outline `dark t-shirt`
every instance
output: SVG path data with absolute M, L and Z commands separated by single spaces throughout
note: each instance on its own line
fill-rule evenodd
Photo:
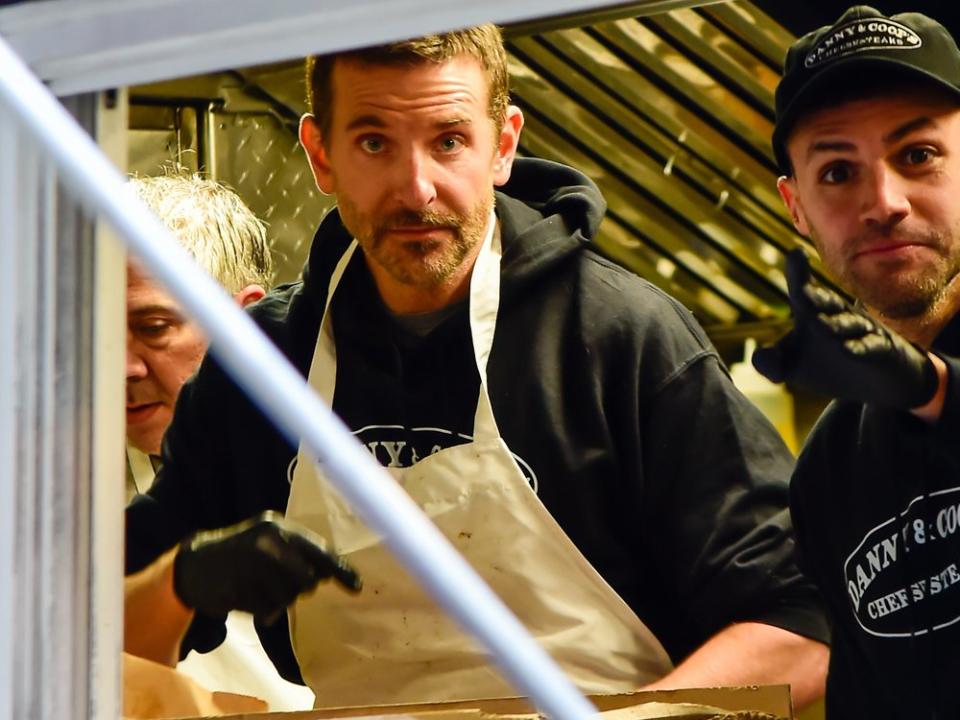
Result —
M 791 488 L 791 506 L 805 571 L 822 587 L 833 623 L 833 641 L 827 693 L 828 718 L 959 718 L 960 638 L 960 386 L 960 319 L 958 315 L 933 346 L 947 362 L 950 373 L 948 399 L 940 422 L 931 426 L 907 413 L 847 402 L 831 404 L 809 438 L 799 460 Z

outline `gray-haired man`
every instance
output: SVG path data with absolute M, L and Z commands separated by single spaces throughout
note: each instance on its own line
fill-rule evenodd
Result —
M 127 502 L 153 485 L 162 438 L 172 417 L 174 405 L 185 381 L 195 372 L 207 348 L 207 340 L 199 327 L 184 315 L 178 303 L 134 261 L 129 261 L 127 271 L 127 310 L 128 324 L 126 374 Z M 244 307 L 262 298 L 272 282 L 272 262 L 264 225 L 234 191 L 201 176 L 179 173 L 132 179 L 127 186 L 155 212 L 196 261 L 233 296 L 238 304 Z M 266 656 L 253 629 L 251 617 L 233 612 L 227 620 L 225 641 L 208 654 L 190 653 L 177 667 L 208 689 L 252 694 L 268 702 L 274 711 L 310 708 L 314 696 L 307 689 L 282 680 Z M 213 640 L 195 643 L 206 650 L 223 638 L 223 631 Z
M 127 501 L 139 492 L 145 492 L 153 480 L 154 470 L 149 456 L 159 456 L 162 437 L 172 417 L 174 404 L 184 382 L 195 372 L 206 350 L 207 341 L 199 327 L 184 315 L 178 303 L 135 262 L 130 261 L 127 270 L 127 306 L 126 419 L 128 451 Z M 213 181 L 197 176 L 175 174 L 133 179 L 128 184 L 132 191 L 151 208 L 204 269 L 233 295 L 238 304 L 245 306 L 263 297 L 271 282 L 272 264 L 264 226 L 235 193 Z

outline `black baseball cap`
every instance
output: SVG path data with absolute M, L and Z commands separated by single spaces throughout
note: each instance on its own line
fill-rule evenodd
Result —
M 820 28 L 799 38 L 787 51 L 784 74 L 775 92 L 775 126 L 772 139 L 773 148 L 780 171 L 787 175 L 791 169 L 785 145 L 797 120 L 808 110 L 816 106 L 825 87 L 840 82 L 854 83 L 872 73 L 883 73 L 927 80 L 960 96 L 960 50 L 947 29 L 935 20 L 920 13 L 903 13 L 887 17 L 872 7 L 862 5 L 849 8 L 833 25 Z

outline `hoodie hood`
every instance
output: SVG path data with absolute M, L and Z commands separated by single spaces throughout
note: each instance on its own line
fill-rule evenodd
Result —
M 496 194 L 496 211 L 500 221 L 504 245 L 502 267 L 505 294 L 548 271 L 558 263 L 579 252 L 592 243 L 606 210 L 606 204 L 597 186 L 586 176 L 573 168 L 547 160 L 527 158 L 516 158 L 510 179 Z
M 547 160 L 528 158 L 515 158 L 509 181 L 496 192 L 495 208 L 499 220 L 504 244 L 502 266 L 505 296 L 590 245 L 604 216 L 606 204 L 598 188 L 587 176 L 567 166 Z M 337 209 L 333 208 L 324 217 L 314 237 L 308 261 L 303 273 L 304 287 L 322 312 L 329 278 L 336 264 L 353 239 L 342 224 Z

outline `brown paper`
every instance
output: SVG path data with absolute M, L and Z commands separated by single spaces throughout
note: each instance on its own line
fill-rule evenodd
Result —
M 785 685 L 651 691 L 609 695 L 594 695 L 588 697 L 601 713 L 597 720 L 607 720 L 608 712 L 624 709 L 634 712 L 633 720 L 678 717 L 685 720 L 789 720 L 793 718 L 789 687 Z M 497 699 L 393 706 L 334 708 L 283 713 L 253 714 L 238 714 L 229 720 L 480 720 L 541 720 L 527 700 L 519 698 Z M 670 715 L 671 710 L 689 711 L 687 715 Z M 630 720 L 610 714 L 609 720 Z M 643 712 L 654 713 L 644 717 Z
M 254 697 L 222 692 L 212 692 L 203 688 L 188 677 L 167 666 L 124 653 L 123 658 L 123 717 L 132 720 L 141 720 L 167 718 L 206 717 L 266 712 L 269 708 L 267 703 Z
M 681 718 L 685 720 L 782 720 L 777 716 L 768 713 L 753 711 L 733 711 L 713 706 L 689 703 L 646 702 L 640 705 L 602 712 L 599 717 L 603 720 L 667 720 L 673 718 Z
M 591 695 L 587 697 L 601 713 L 622 708 L 631 708 L 654 702 L 675 704 L 688 703 L 721 708 L 726 711 L 766 713 L 776 718 L 793 718 L 789 685 L 769 685 L 765 686 L 751 686 L 647 691 L 619 694 Z M 536 712 L 530 702 L 522 698 L 502 698 L 443 702 L 431 704 L 328 708 L 303 712 L 283 717 L 282 720 L 337 720 L 354 717 L 404 715 L 418 716 L 426 712 L 461 710 L 478 710 L 488 715 L 501 716 L 525 715 Z M 256 720 L 274 720 L 273 716 Z

